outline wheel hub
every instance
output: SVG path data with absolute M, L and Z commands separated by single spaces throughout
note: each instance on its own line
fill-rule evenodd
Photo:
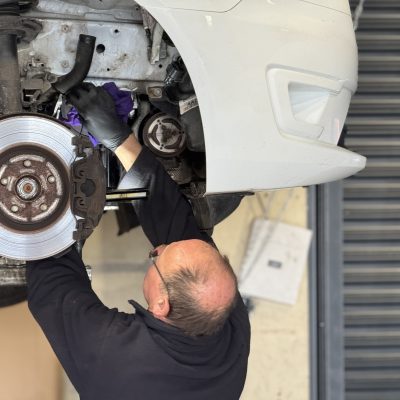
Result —
M 0 154 L 0 222 L 11 229 L 26 231 L 33 231 L 45 228 L 55 222 L 65 208 L 69 195 L 68 173 L 65 168 L 55 155 L 45 148 L 33 145 L 25 146 L 12 147 Z
M 17 194 L 21 200 L 26 200 L 24 201 L 32 200 L 36 197 L 39 192 L 39 187 L 40 185 L 35 178 L 27 176 L 24 177 L 20 179 L 19 179 L 16 185 L 16 190 Z M 8 179 L 6 179 L 6 182 L 8 182 Z

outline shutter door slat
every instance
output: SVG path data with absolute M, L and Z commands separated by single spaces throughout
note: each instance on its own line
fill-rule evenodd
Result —
M 396 351 L 398 351 L 400 344 L 400 335 L 398 331 L 393 331 L 389 330 L 385 331 L 381 330 L 365 332 L 360 331 L 356 329 L 348 329 L 345 338 L 345 346 L 351 349 L 362 349 L 364 350 L 369 348 L 396 348 Z
M 373 329 L 389 327 L 400 329 L 400 311 L 395 308 L 377 304 L 373 308 L 369 305 L 351 306 L 346 306 L 345 317 L 345 322 L 348 327 L 362 327 L 366 331 Z M 366 350 L 373 352 L 373 348 Z
M 376 221 L 372 223 L 370 222 L 359 222 L 345 223 L 344 228 L 344 239 L 347 241 L 368 241 L 372 242 L 383 241 L 395 241 L 399 242 L 400 238 L 400 224 L 384 223 L 380 221 Z
M 359 76 L 358 89 L 358 95 L 372 94 L 377 95 L 381 94 L 385 94 L 400 93 L 400 76 L 392 74 L 379 75 L 373 74 L 364 74 Z
M 382 389 L 382 395 L 384 396 L 386 390 L 391 390 L 395 389 L 400 390 L 400 372 L 396 369 L 388 369 L 383 371 L 376 369 L 377 370 L 365 371 L 349 371 L 348 376 L 349 379 L 348 384 L 349 389 L 373 390 Z M 375 393 L 375 400 L 384 398 L 386 397 L 379 397 L 379 393 Z
M 374 9 L 378 10 L 391 9 L 389 10 L 398 9 L 400 13 L 400 5 L 398 1 L 399 0 L 367 0 L 365 4 L 365 8 L 368 9 Z M 352 8 L 352 10 L 359 4 L 359 0 L 350 0 L 350 4 Z
M 351 306 L 357 305 L 388 304 L 398 304 L 400 301 L 400 290 L 393 285 L 387 284 L 383 284 L 381 288 L 378 288 L 376 284 L 374 285 L 372 284 L 360 286 L 359 284 L 352 286 L 348 284 L 344 292 L 344 298 L 345 304 Z
M 396 95 L 389 96 L 387 95 L 378 97 L 375 93 L 374 95 L 357 95 L 353 100 L 351 104 L 350 111 L 353 114 L 363 115 L 368 116 L 372 114 L 383 115 L 387 115 L 398 114 L 400 117 L 400 98 Z M 399 46 L 400 49 L 400 43 Z
M 367 178 L 395 178 L 393 177 L 400 178 L 400 161 L 395 158 L 376 157 L 374 158 L 370 158 L 368 168 L 358 174 L 358 177 Z
M 358 47 L 360 51 L 375 51 L 379 50 L 384 51 L 398 51 L 400 44 L 400 34 L 386 34 L 376 35 L 372 33 L 366 32 L 360 32 L 356 34 Z
M 369 52 L 365 55 L 360 55 L 359 60 L 359 73 L 370 72 L 381 72 L 379 73 L 389 72 L 391 73 L 400 71 L 400 56 L 398 53 L 388 54 L 383 54 L 379 52 L 373 53 Z M 398 26 L 400 23 L 400 18 L 395 22 Z
M 377 264 L 372 263 L 368 264 L 355 265 L 350 263 L 346 265 L 345 264 L 344 281 L 346 285 L 357 284 L 377 284 L 381 283 L 394 285 L 398 285 L 400 282 L 400 262 L 387 265 Z
M 400 118 L 387 117 L 377 116 L 373 118 L 371 117 L 365 117 L 361 118 L 353 115 L 356 115 L 351 113 L 347 120 L 349 137 L 348 136 L 348 141 L 354 140 L 360 137 L 374 137 L 379 132 L 380 137 L 392 137 L 396 138 L 399 134 Z M 375 138 L 379 140 L 379 137 Z
M 377 220 L 388 221 L 386 220 L 393 221 L 398 220 L 400 223 L 400 205 L 397 200 L 389 201 L 384 201 L 380 202 L 375 200 L 371 202 L 366 202 L 357 199 L 353 201 L 347 200 L 344 205 L 344 217 L 346 221 L 350 221 L 357 220 L 366 221 Z

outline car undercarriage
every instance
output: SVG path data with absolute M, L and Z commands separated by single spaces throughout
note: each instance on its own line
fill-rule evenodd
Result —
M 203 229 L 209 231 L 236 208 L 245 194 L 232 194 L 204 196 L 206 187 L 205 150 L 203 130 L 197 98 L 186 67 L 175 46 L 154 18 L 133 1 L 8 1 L 0 3 L 0 209 L 0 294 L 6 304 L 25 297 L 24 261 L 49 257 L 58 254 L 76 242 L 81 246 L 99 222 L 104 210 L 114 210 L 125 215 L 120 220 L 125 220 L 134 212 L 129 202 L 146 197 L 146 187 L 121 192 L 117 189 L 122 170 L 113 154 L 101 146 L 94 146 L 73 111 L 65 96 L 71 89 L 85 80 L 99 86 L 112 83 L 118 92 L 129 98 L 129 107 L 125 111 L 125 119 L 142 143 L 151 149 L 190 200 L 199 223 Z M 122 228 L 125 232 L 136 225 L 132 224 Z

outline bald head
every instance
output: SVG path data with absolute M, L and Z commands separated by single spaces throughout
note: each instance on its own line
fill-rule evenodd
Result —
M 173 243 L 166 247 L 159 258 L 159 263 L 162 263 L 162 271 L 168 286 L 170 309 L 168 320 L 175 325 L 191 335 L 205 335 L 214 333 L 222 327 L 235 303 L 237 291 L 237 281 L 234 273 L 227 259 L 223 257 L 212 245 L 200 240 L 188 240 Z

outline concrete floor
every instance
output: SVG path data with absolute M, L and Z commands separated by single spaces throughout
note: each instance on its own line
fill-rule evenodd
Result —
M 0 400 L 61 400 L 60 394 L 62 390 L 61 370 L 57 359 L 42 331 L 28 310 L 27 301 L 10 307 L 0 308 Z
M 281 305 L 263 300 L 254 300 L 255 307 L 251 314 L 252 334 L 252 341 L 247 382 L 241 400 L 307 400 L 309 396 L 308 291 L 305 273 L 296 306 Z M 147 256 L 151 247 L 140 228 L 120 237 L 115 236 L 118 230 L 114 213 L 107 213 L 103 218 L 100 225 L 84 247 L 84 261 L 93 267 L 93 287 L 101 299 L 108 307 L 117 307 L 122 311 L 131 312 L 132 308 L 126 301 L 132 298 L 145 305 L 141 288 L 142 282 L 147 265 Z M 262 215 L 262 209 L 255 196 L 244 200 L 238 210 L 230 217 L 216 228 L 213 237 L 222 252 L 228 256 L 235 270 L 239 271 L 242 258 L 245 250 L 250 227 L 254 218 Z M 273 200 L 269 202 L 270 217 L 274 218 L 281 214 L 282 222 L 291 223 L 298 226 L 306 226 L 306 190 L 297 188 L 291 195 L 288 190 L 273 193 Z M 77 394 L 65 378 L 64 400 L 78 400 Z M 271 194 L 260 195 L 264 202 L 271 198 Z M 282 213 L 284 203 L 288 205 Z

